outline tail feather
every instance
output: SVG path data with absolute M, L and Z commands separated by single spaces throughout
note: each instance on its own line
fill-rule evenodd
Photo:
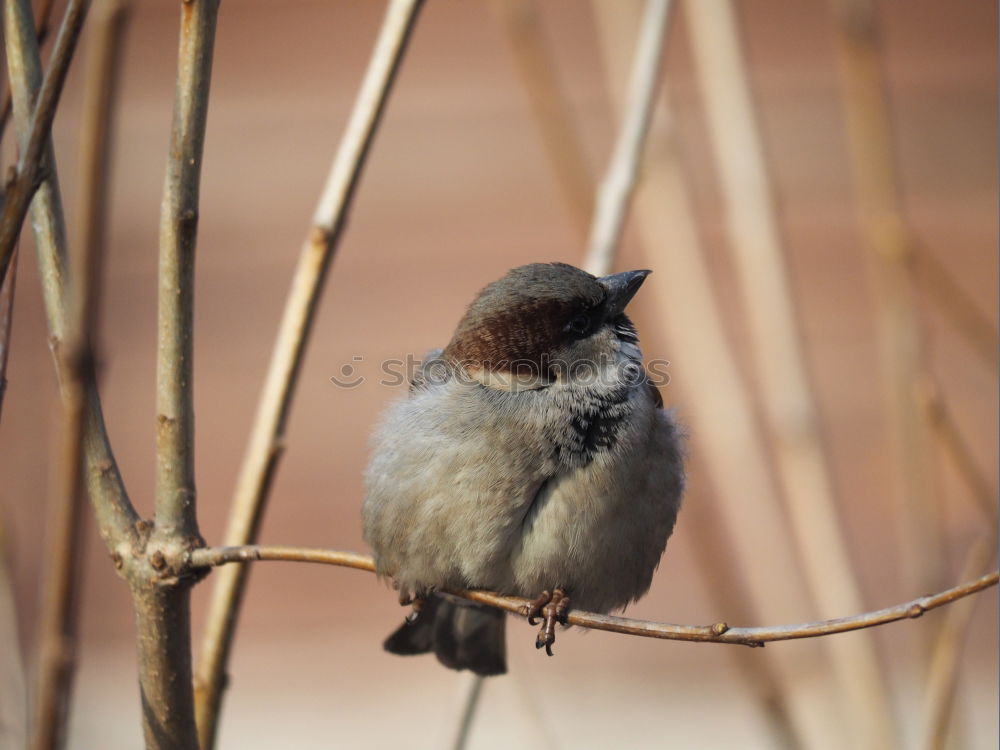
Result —
M 492 607 L 464 602 L 456 602 L 437 595 L 428 598 L 415 619 L 406 622 L 386 639 L 383 646 L 389 652 L 402 655 L 412 655 L 434 652 L 440 662 L 447 667 L 458 670 L 468 669 L 482 676 L 498 675 L 506 672 L 505 613 Z

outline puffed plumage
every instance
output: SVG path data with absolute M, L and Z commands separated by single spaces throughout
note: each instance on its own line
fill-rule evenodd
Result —
M 375 433 L 363 508 L 364 536 L 373 549 L 378 573 L 391 577 L 402 594 L 428 600 L 423 609 L 385 642 L 396 653 L 435 652 L 445 665 L 491 675 L 505 671 L 503 613 L 434 595 L 438 589 L 481 588 L 532 599 L 544 590 L 563 589 L 577 608 L 606 614 L 645 595 L 675 522 L 685 482 L 680 430 L 645 375 L 635 329 L 622 311 L 649 272 L 635 271 L 598 278 L 565 264 L 534 264 L 517 268 L 483 290 L 469 308 L 448 348 L 430 353 L 413 380 L 409 397 L 391 404 Z

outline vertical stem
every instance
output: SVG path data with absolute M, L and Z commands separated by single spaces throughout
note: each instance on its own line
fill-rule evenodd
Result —
M 95 386 L 94 347 L 101 272 L 104 250 L 101 231 L 107 207 L 107 151 L 114 61 L 120 48 L 120 25 L 114 22 L 118 15 L 107 6 L 120 4 L 114 0 L 98 0 L 99 7 L 88 55 L 84 100 L 84 124 L 81 142 L 82 188 L 86 208 L 82 224 L 85 228 L 72 263 L 70 303 L 74 311 L 67 324 L 67 337 L 58 354 L 64 357 L 63 371 L 69 376 L 63 385 L 63 418 L 60 472 L 54 508 L 47 573 L 44 579 L 40 638 L 41 648 L 33 738 L 34 750 L 54 750 L 65 745 L 65 733 L 77 644 L 76 627 L 82 561 L 84 485 L 84 430 L 86 426 L 86 393 Z
M 69 378 L 63 371 L 63 358 L 57 354 L 60 342 L 64 340 L 70 312 L 66 303 L 65 266 L 65 229 L 54 156 L 49 143 L 45 150 L 45 178 L 31 203 L 31 217 L 39 271 L 55 364 L 61 380 Z M 110 446 L 96 389 L 91 385 L 87 387 L 85 445 L 87 486 L 101 535 L 110 552 L 117 555 L 128 554 L 128 546 L 138 538 L 134 527 L 139 518 L 130 502 Z M 34 99 L 41 84 L 41 67 L 29 0 L 5 0 L 3 7 L 4 39 L 11 84 L 15 124 L 22 149 L 29 136 Z
M 700 89 L 704 98 L 715 163 L 723 195 L 729 248 L 744 295 L 756 373 L 777 469 L 801 564 L 821 618 L 865 609 L 839 513 L 832 472 L 802 342 L 798 313 L 784 256 L 771 180 L 755 115 L 739 37 L 736 15 L 731 0 L 689 0 L 685 5 Z M 854 747 L 892 747 L 895 743 L 888 689 L 877 655 L 873 634 L 865 633 L 850 639 L 829 639 L 823 643 L 831 651 L 831 662 Z
M 6 278 L 0 284 L 0 416 L 2 416 L 3 404 L 7 386 L 6 371 L 9 358 L 13 316 L 13 306 L 16 280 L 17 250 L 11 261 L 10 270 Z
M 546 44 L 539 16 L 537 0 L 495 0 L 492 4 L 495 15 L 500 19 L 544 146 L 559 186 L 570 209 L 574 223 L 584 236 L 591 221 L 592 206 L 591 178 L 586 159 L 567 99 L 559 84 L 552 55 Z
M 133 603 L 136 621 L 141 700 L 146 750 L 198 750 L 198 742 L 190 677 L 192 668 L 190 634 L 190 585 L 162 585 L 150 580 L 144 580 L 132 585 Z
M 199 537 L 195 508 L 193 383 L 193 319 L 195 255 L 200 179 L 207 114 L 218 0 L 192 0 L 182 3 L 177 80 L 169 155 L 161 211 L 160 238 L 157 382 L 156 533 L 192 540 Z
M 923 347 L 911 271 L 912 247 L 902 214 L 893 150 L 886 85 L 882 69 L 878 21 L 872 0 L 830 0 L 837 22 L 837 49 L 843 87 L 850 160 L 856 190 L 859 215 L 875 284 L 875 296 L 886 405 L 895 456 L 897 485 L 901 503 L 902 559 L 912 590 L 932 590 L 942 582 L 945 556 L 940 508 L 935 497 L 927 424 L 919 411 L 914 392 L 923 372 Z
M 225 543 L 234 547 L 254 542 L 282 447 L 287 417 L 326 273 L 340 240 L 366 157 L 372 143 L 419 10 L 423 0 L 392 0 L 388 7 L 366 74 L 314 215 L 313 226 L 303 246 L 287 301 L 233 500 Z M 196 703 L 202 750 L 213 748 L 225 679 L 225 671 L 248 573 L 246 566 L 234 566 L 218 572 L 206 624 L 201 657 L 196 678 Z
M 600 187 L 584 265 L 585 269 L 596 275 L 605 275 L 612 270 L 613 258 L 618 246 L 631 196 L 635 186 L 658 87 L 660 64 L 671 4 L 669 0 L 647 0 L 637 39 L 619 133 L 609 169 Z

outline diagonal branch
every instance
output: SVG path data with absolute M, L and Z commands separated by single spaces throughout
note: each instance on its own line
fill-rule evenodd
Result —
M 922 616 L 925 612 L 944 606 L 998 584 L 1000 571 L 995 571 L 932 595 L 920 597 L 894 606 L 850 616 L 798 624 L 758 627 L 731 627 L 726 623 L 720 622 L 709 625 L 680 625 L 572 610 L 567 617 L 568 624 L 599 630 L 659 639 L 736 644 L 757 647 L 769 642 L 817 637 L 867 628 Z M 264 560 L 318 563 L 374 572 L 374 564 L 371 556 L 341 551 L 284 546 L 251 545 L 240 547 L 207 547 L 191 551 L 190 562 L 193 567 L 206 567 Z M 527 617 L 530 600 L 478 590 L 446 590 L 449 594 L 498 608 L 514 614 Z
M 81 159 L 83 165 L 80 191 L 84 201 L 82 241 L 75 243 L 76 255 L 72 260 L 72 311 L 64 344 L 57 353 L 63 357 L 63 370 L 68 376 L 63 389 L 63 418 L 61 453 L 46 574 L 42 585 L 43 600 L 40 631 L 40 658 L 32 742 L 34 750 L 53 750 L 64 746 L 69 700 L 75 668 L 77 619 L 83 543 L 84 469 L 84 432 L 86 425 L 86 392 L 95 387 L 94 345 L 104 246 L 101 230 L 107 212 L 107 165 L 109 122 L 112 105 L 113 73 L 121 45 L 119 0 L 98 0 L 94 29 L 88 49 L 84 95 Z
M 86 425 L 84 445 L 87 462 L 86 476 L 89 493 L 102 538 L 114 557 L 127 553 L 126 547 L 137 539 L 136 524 L 139 518 L 130 502 L 110 446 L 96 389 L 91 386 L 86 391 Z M 65 335 L 69 314 L 64 283 L 65 267 L 65 231 L 55 163 L 50 144 L 46 144 L 44 178 L 31 205 L 33 230 L 46 313 L 53 351 L 57 353 Z M 42 73 L 29 0 L 5 0 L 3 7 L 4 38 L 13 102 L 15 125 L 23 152 L 30 137 L 32 104 L 41 84 Z M 55 355 L 53 360 L 62 383 L 68 379 L 61 356 Z
M 46 72 L 31 119 L 29 133 L 18 163 L 16 177 L 6 192 L 0 223 L 0 284 L 5 276 L 11 257 L 31 200 L 40 183 L 41 162 L 49 140 L 52 125 L 63 87 L 89 4 L 89 0 L 70 0 L 57 36 L 49 68 Z
M 558 184 L 571 212 L 574 225 L 584 235 L 592 218 L 592 182 L 578 128 L 574 125 L 572 112 L 564 90 L 560 87 L 552 54 L 546 42 L 541 23 L 538 0 L 493 0 L 492 5 L 495 15 L 501 23 L 537 126 L 541 140 Z
M 42 47 L 49 35 L 51 26 L 50 21 L 55 4 L 54 0 L 43 0 L 39 8 L 36 35 L 38 47 Z M 10 88 L 4 91 L 2 104 L 0 104 L 0 141 L 6 129 L 12 109 L 12 100 Z
M 634 54 L 623 118 L 608 172 L 600 185 L 584 266 L 587 271 L 596 275 L 604 275 L 611 271 L 613 262 L 636 181 L 656 98 L 662 52 L 670 8 L 670 0 L 649 0 L 646 5 Z
M 11 263 L 11 273 L 0 284 L 0 417 L 2 412 L 7 383 L 6 376 L 7 364 L 9 360 L 11 336 L 13 317 L 13 305 L 16 281 L 17 259 L 17 252 L 15 248 L 15 253 Z
M 340 239 L 363 166 L 423 0 L 393 0 L 388 8 L 365 77 L 313 219 L 313 227 L 301 251 L 232 504 L 226 538 L 227 544 L 245 544 L 255 539 L 283 442 L 287 418 L 299 371 L 325 277 Z M 196 680 L 196 705 L 202 750 L 213 748 L 226 668 L 246 579 L 246 571 L 238 567 L 221 574 L 213 592 Z

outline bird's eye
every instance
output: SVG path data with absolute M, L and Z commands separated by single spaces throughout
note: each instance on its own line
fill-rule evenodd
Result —
M 585 333 L 589 330 L 591 323 L 590 316 L 584 313 L 580 313 L 573 316 L 567 325 L 567 328 L 574 333 L 581 334 Z

